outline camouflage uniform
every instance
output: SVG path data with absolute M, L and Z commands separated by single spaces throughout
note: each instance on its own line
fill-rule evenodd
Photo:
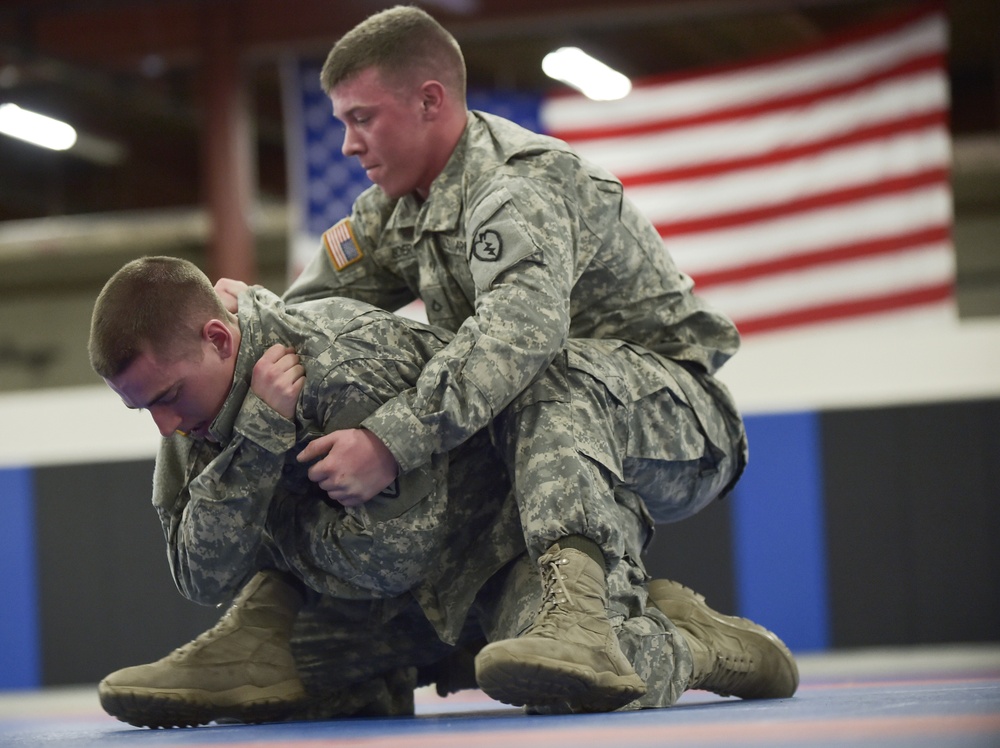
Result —
M 351 216 L 324 236 L 324 245 L 284 296 L 297 301 L 334 295 L 358 298 L 390 310 L 421 297 L 430 321 L 456 332 L 455 338 L 427 364 L 413 389 L 391 400 L 364 421 L 364 425 L 382 439 L 405 470 L 463 442 L 488 424 L 513 480 L 529 554 L 535 559 L 562 536 L 583 535 L 600 544 L 609 565 L 613 615 L 627 615 L 614 594 L 646 579 L 640 556 L 651 537 L 653 524 L 686 518 L 732 488 L 747 461 L 743 423 L 726 389 L 712 375 L 738 348 L 739 336 L 731 321 L 692 294 L 693 281 L 677 269 L 654 228 L 623 195 L 621 183 L 607 172 L 578 158 L 563 142 L 535 134 L 493 115 L 470 111 L 464 135 L 422 204 L 411 196 L 392 201 L 374 186 L 356 200 Z M 643 613 L 644 593 L 636 592 L 640 599 L 625 621 L 650 623 L 657 611 Z M 687 652 L 678 650 L 671 691 L 684 682 Z M 628 637 L 621 637 L 623 650 L 636 662 Z M 649 702 L 663 704 L 662 689 Z M 644 678 L 650 669 L 634 665 Z
M 286 308 L 277 297 L 256 287 L 240 297 L 238 318 L 242 336 L 232 390 L 210 429 L 217 444 L 176 435 L 163 439 L 156 463 L 153 501 L 162 523 L 173 577 L 184 595 L 205 605 L 228 601 L 259 568 L 280 568 L 306 583 L 307 601 L 297 620 L 292 642 L 302 676 L 311 692 L 325 694 L 316 716 L 354 713 L 363 706 L 393 713 L 412 696 L 414 667 L 442 659 L 461 641 L 469 609 L 480 589 L 495 572 L 524 552 L 523 539 L 505 471 L 484 433 L 448 455 L 435 455 L 426 464 L 404 472 L 383 494 L 359 507 L 346 508 L 327 499 L 295 457 L 310 439 L 336 429 L 355 427 L 382 403 L 413 385 L 423 365 L 451 335 L 344 298 Z M 295 347 L 306 370 L 306 384 L 298 400 L 294 422 L 283 418 L 249 390 L 253 366 L 268 347 L 278 342 Z
M 486 579 L 523 550 L 503 468 L 485 437 L 478 437 L 450 455 L 435 455 L 424 464 L 403 472 L 383 494 L 360 507 L 344 507 L 330 500 L 307 476 L 308 467 L 295 458 L 308 441 L 332 430 L 357 427 L 378 406 L 413 385 L 423 363 L 446 343 L 447 334 L 344 298 L 286 308 L 278 298 L 260 288 L 240 296 L 239 321 L 242 335 L 233 388 L 210 429 L 218 444 L 175 435 L 164 440 L 154 476 L 154 500 L 167 540 L 171 569 L 180 590 L 189 598 L 209 605 L 230 599 L 261 566 L 288 571 L 320 594 L 347 599 L 390 599 L 411 592 L 444 639 L 453 641 L 476 592 Z M 306 371 L 306 384 L 298 399 L 294 421 L 287 420 L 249 391 L 253 367 L 266 349 L 277 342 L 294 347 Z M 461 585 L 454 582 L 460 564 Z
M 580 159 L 561 141 L 537 135 L 495 116 L 471 111 L 463 137 L 422 205 L 411 196 L 391 201 L 375 186 L 358 198 L 347 226 L 353 239 L 349 263 L 322 249 L 284 296 L 297 301 L 333 294 L 354 297 L 391 309 L 420 296 L 431 322 L 457 332 L 455 339 L 429 362 L 413 390 L 387 403 L 364 423 L 387 444 L 404 470 L 460 443 L 503 413 L 496 426 L 507 449 L 508 467 L 517 480 L 517 498 L 530 553 L 536 557 L 563 534 L 583 534 L 599 542 L 612 565 L 626 550 L 609 518 L 614 501 L 606 487 L 595 499 L 592 460 L 613 480 L 620 500 L 637 482 L 622 472 L 634 466 L 653 490 L 642 496 L 656 521 L 681 520 L 728 490 L 746 463 L 746 445 L 742 422 L 726 390 L 712 375 L 737 350 L 740 337 L 731 322 L 692 293 L 692 281 L 677 269 L 654 228 L 623 195 L 620 182 L 609 173 Z M 557 409 L 569 409 L 573 384 L 561 373 L 555 376 L 570 388 L 558 393 L 535 380 L 551 363 L 561 370 L 588 372 L 607 384 L 608 403 L 572 403 L 580 424 L 599 423 L 612 405 L 626 409 L 632 435 L 626 452 L 609 445 L 600 429 L 567 434 L 543 427 L 547 415 L 533 416 L 548 401 Z M 565 455 L 567 449 L 584 456 L 575 470 L 564 459 L 559 491 L 543 490 L 552 483 L 538 472 L 553 454 Z M 606 340 L 603 357 L 579 356 L 563 350 L 569 337 Z
M 346 508 L 332 502 L 311 482 L 295 456 L 309 439 L 335 429 L 356 427 L 381 404 L 414 385 L 425 362 L 445 345 L 451 334 L 343 298 L 288 306 L 262 289 L 251 289 L 238 300 L 241 337 L 233 388 L 210 429 L 218 444 L 175 435 L 163 440 L 156 464 L 153 499 L 166 537 L 171 569 L 179 589 L 189 598 L 208 604 L 228 600 L 260 568 L 278 568 L 302 580 L 308 588 L 306 604 L 296 621 L 292 644 L 299 670 L 311 693 L 323 695 L 307 716 L 332 716 L 370 710 L 383 714 L 405 711 L 420 668 L 432 667 L 459 648 L 515 636 L 529 624 L 540 600 L 537 569 L 525 559 L 523 537 L 506 473 L 486 431 L 446 455 L 432 454 L 427 463 L 403 472 L 393 487 L 360 507 Z M 666 676 L 677 673 L 664 639 L 674 630 L 659 611 L 645 608 L 642 571 L 624 562 L 609 575 L 614 621 L 624 648 L 649 686 L 648 704 L 665 705 L 680 696 L 676 683 Z M 306 385 L 299 398 L 294 421 L 285 420 L 249 390 L 253 365 L 275 342 L 295 347 L 306 370 Z M 627 538 L 642 538 L 645 526 L 634 506 L 619 506 L 611 520 Z M 573 342 L 571 349 L 585 351 L 590 344 Z

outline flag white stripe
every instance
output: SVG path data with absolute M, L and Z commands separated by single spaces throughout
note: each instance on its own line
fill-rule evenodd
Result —
M 543 103 L 541 115 L 547 129 L 557 134 L 567 130 L 594 127 L 618 127 L 623 122 L 640 123 L 701 114 L 736 105 L 756 103 L 764 99 L 812 90 L 862 76 L 872 71 L 887 69 L 900 62 L 922 55 L 943 52 L 947 45 L 947 24 L 943 16 L 935 14 L 918 20 L 887 34 L 843 45 L 817 53 L 793 56 L 770 63 L 752 65 L 733 71 L 709 75 L 696 75 L 689 79 L 650 85 L 637 84 L 629 96 L 615 101 L 595 103 L 580 97 L 552 97 Z
M 947 167 L 950 161 L 950 140 L 946 132 L 937 129 L 902 135 L 894 138 L 827 150 L 819 155 L 697 179 L 630 187 L 626 191 L 639 210 L 656 224 L 709 217 L 720 214 L 780 204 L 840 189 L 880 182 L 884 179 L 908 175 L 930 169 Z
M 778 149 L 828 139 L 862 127 L 910 116 L 945 111 L 948 103 L 947 83 L 942 73 L 926 73 L 886 83 L 849 95 L 835 97 L 807 107 L 766 113 L 757 116 L 647 134 L 573 142 L 573 147 L 581 156 L 608 169 L 621 178 L 703 163 L 709 163 L 770 153 Z
M 905 306 L 917 313 L 922 305 L 938 305 L 954 278 L 953 250 L 947 233 L 951 223 L 951 200 L 947 174 L 952 151 L 947 130 L 948 90 L 943 64 L 948 28 L 942 13 L 932 12 L 887 31 L 736 69 L 637 86 L 625 100 L 597 103 L 578 97 L 557 97 L 545 102 L 541 119 L 549 131 L 566 138 L 581 155 L 623 179 L 628 197 L 664 232 L 665 242 L 680 269 L 703 281 L 699 291 L 738 322 L 747 321 L 750 329 L 800 324 L 834 314 L 871 314 L 887 305 Z
M 936 285 L 952 275 L 954 260 L 950 243 L 939 243 L 888 256 L 867 257 L 845 262 L 732 284 L 714 286 L 699 291 L 709 302 L 724 305 L 728 313 L 736 320 L 766 316 L 835 303 L 856 301 Z
M 950 189 L 946 183 L 898 194 L 796 214 L 754 224 L 668 238 L 665 243 L 680 269 L 694 275 L 755 262 L 774 260 L 792 253 L 807 252 L 812 249 L 852 244 L 869 239 L 892 236 L 911 231 L 951 224 L 952 212 Z

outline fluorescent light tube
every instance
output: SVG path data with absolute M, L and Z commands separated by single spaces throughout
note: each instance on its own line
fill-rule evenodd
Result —
M 77 134 L 73 127 L 59 120 L 24 109 L 12 103 L 0 104 L 0 132 L 52 150 L 66 150 L 76 142 Z
M 631 91 L 631 82 L 627 77 L 576 47 L 563 47 L 546 55 L 542 62 L 543 71 L 550 77 L 563 82 L 575 88 L 592 100 L 610 100 L 623 98 Z

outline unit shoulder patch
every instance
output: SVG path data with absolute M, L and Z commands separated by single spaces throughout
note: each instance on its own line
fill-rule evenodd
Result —
M 350 219 L 344 218 L 325 232 L 322 237 L 324 247 L 331 262 L 336 270 L 340 271 L 363 258 L 363 253 L 355 237 Z
M 497 262 L 501 258 L 503 242 L 498 232 L 491 229 L 487 229 L 477 233 L 473 242 L 472 255 L 474 258 L 483 262 Z

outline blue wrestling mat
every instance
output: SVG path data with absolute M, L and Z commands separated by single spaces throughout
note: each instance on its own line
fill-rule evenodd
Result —
M 299 748 L 338 746 L 348 748 L 611 748 L 774 746 L 818 747 L 835 746 L 949 746 L 1000 746 L 1000 646 L 863 651 L 801 658 L 802 684 L 794 699 L 750 702 L 695 691 L 687 693 L 675 707 L 665 710 L 568 716 L 532 716 L 493 701 L 478 691 L 463 692 L 442 700 L 426 690 L 417 694 L 417 716 L 253 725 L 212 725 L 198 728 L 159 730 L 132 728 L 102 713 L 93 687 L 0 694 L 0 746 L 63 748 L 154 746 L 229 746 Z

